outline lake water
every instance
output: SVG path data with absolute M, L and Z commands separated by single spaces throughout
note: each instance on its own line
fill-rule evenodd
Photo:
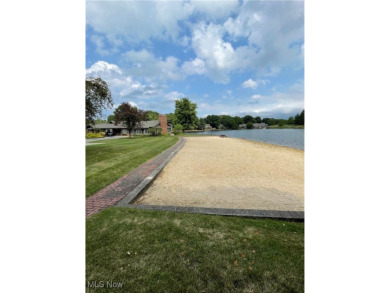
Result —
M 229 137 L 236 138 L 243 138 L 273 144 L 295 148 L 299 149 L 304 150 L 304 129 L 244 129 L 242 130 L 235 130 L 213 131 L 208 131 L 196 133 L 198 135 L 213 135 L 218 136 L 223 134 Z

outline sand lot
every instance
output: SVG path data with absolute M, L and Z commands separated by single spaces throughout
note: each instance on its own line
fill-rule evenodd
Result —
M 161 172 L 153 183 L 136 203 L 141 204 L 203 207 L 250 209 L 290 211 L 304 211 L 304 151 L 295 149 L 241 139 L 213 137 L 199 137 L 187 137 L 185 145 Z

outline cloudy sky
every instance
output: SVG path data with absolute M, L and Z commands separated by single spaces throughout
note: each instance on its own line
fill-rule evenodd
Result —
M 242 116 L 248 114 L 262 117 L 287 118 L 301 111 L 304 106 L 304 3 L 296 1 L 188 1 L 86 1 L 86 75 L 100 77 L 109 82 L 115 105 L 125 102 L 137 105 L 140 109 L 169 113 L 174 111 L 174 102 L 177 98 L 188 97 L 198 105 L 198 116 L 202 117 L 212 114 L 225 114 Z

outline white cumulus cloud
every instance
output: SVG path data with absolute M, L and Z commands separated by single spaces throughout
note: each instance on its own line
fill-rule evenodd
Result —
M 164 95 L 164 98 L 170 101 L 174 101 L 184 97 L 185 97 L 187 96 L 183 93 L 175 91 L 171 91 L 173 92 L 170 92 Z
M 113 73 L 122 74 L 122 72 L 118 66 L 117 65 L 108 63 L 104 61 L 98 61 L 95 63 L 89 68 L 86 71 L 87 74 L 109 74 Z
M 158 80 L 179 80 L 184 78 L 183 74 L 182 74 L 178 65 L 179 60 L 175 57 L 171 56 L 167 57 L 164 59 L 160 57 L 156 57 L 151 53 L 145 49 L 139 51 L 131 50 L 123 54 L 123 59 L 125 63 L 129 65 L 128 71 L 132 76 L 142 78 L 149 81 L 157 79 Z
M 200 75 L 206 73 L 207 71 L 205 66 L 205 62 L 202 59 L 196 58 L 193 60 L 184 62 L 182 66 L 182 70 L 185 74 L 189 75 L 198 74 Z
M 250 88 L 254 89 L 257 88 L 258 84 L 257 82 L 251 79 L 246 80 L 248 81 L 243 82 L 242 86 L 245 88 Z
M 264 97 L 258 94 L 255 95 L 252 95 L 251 98 L 252 99 L 254 100 L 263 98 Z

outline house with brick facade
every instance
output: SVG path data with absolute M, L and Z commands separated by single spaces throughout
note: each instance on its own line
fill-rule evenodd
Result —
M 151 128 L 160 128 L 162 134 L 170 134 L 172 131 L 172 125 L 167 122 L 167 115 L 160 115 L 159 120 L 143 121 L 141 123 L 141 128 L 133 131 L 132 134 L 149 134 Z M 101 123 L 93 125 L 89 125 L 87 128 L 87 131 L 91 131 L 99 129 L 107 134 L 105 135 L 127 135 L 128 131 L 124 123 L 121 123 L 117 125 L 113 122 L 109 123 Z

